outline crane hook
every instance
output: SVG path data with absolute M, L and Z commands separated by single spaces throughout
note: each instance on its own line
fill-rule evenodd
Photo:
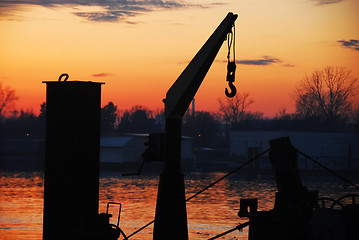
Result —
M 226 87 L 225 92 L 225 93 L 228 98 L 232 98 L 236 95 L 237 91 L 235 85 L 234 87 L 233 83 L 235 79 L 235 75 L 236 67 L 235 61 L 232 62 L 228 62 L 227 67 L 227 77 L 228 85 L 231 91 L 230 93 Z
M 233 85 L 233 82 L 228 82 L 229 87 L 231 90 L 231 91 L 230 93 L 226 87 L 225 92 L 225 93 L 228 98 L 232 98 L 236 95 L 237 91 L 236 87 Z

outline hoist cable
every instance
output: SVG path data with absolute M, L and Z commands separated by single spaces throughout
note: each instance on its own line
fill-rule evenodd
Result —
M 230 51 L 232 43 L 232 35 L 230 31 L 227 35 L 227 59 L 229 63 L 230 60 Z
M 235 24 L 233 24 L 233 59 L 234 63 L 236 60 L 235 51 L 236 51 L 235 46 L 236 38 L 235 40 L 236 35 L 235 37 L 236 32 L 235 29 Z
M 231 48 L 232 48 L 233 40 L 233 35 L 232 31 L 228 33 L 227 38 L 227 48 L 228 46 L 227 58 L 228 62 L 230 62 Z
M 315 160 L 309 156 L 297 149 L 296 150 L 297 152 L 318 165 L 329 172 L 330 173 L 339 178 L 350 185 L 351 185 L 359 190 L 359 186 L 355 184 L 349 180 L 338 174 L 321 163 Z
M 206 187 L 190 197 L 186 200 L 186 202 L 190 200 L 206 190 L 213 186 L 227 177 L 231 175 L 239 170 L 253 161 L 259 158 L 263 155 L 270 151 L 268 149 L 263 152 L 257 155 L 241 165 L 231 171 L 217 180 Z
M 235 63 L 235 24 L 233 24 L 233 31 L 232 29 L 229 33 L 228 31 L 227 40 L 228 51 L 227 56 L 228 62 L 230 62 L 231 48 L 233 52 L 233 60 Z

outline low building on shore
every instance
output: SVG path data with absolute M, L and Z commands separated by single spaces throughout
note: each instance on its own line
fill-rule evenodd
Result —
M 359 169 L 359 134 L 347 133 L 323 132 L 308 132 L 274 131 L 232 131 L 230 134 L 230 155 L 233 160 L 231 161 L 244 162 L 259 154 L 269 148 L 269 142 L 270 140 L 282 137 L 289 137 L 291 142 L 294 147 L 330 169 L 337 170 L 346 170 Z M 302 155 L 298 154 L 298 165 L 299 169 L 312 170 L 318 170 L 320 167 L 315 163 L 307 159 Z M 269 154 L 263 156 L 256 166 L 263 169 L 271 168 L 268 155 Z

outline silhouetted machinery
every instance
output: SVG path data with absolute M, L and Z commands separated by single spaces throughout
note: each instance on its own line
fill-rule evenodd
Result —
M 164 134 L 162 133 L 150 133 L 148 137 L 148 140 L 144 143 L 147 148 L 145 150 L 142 155 L 143 158 L 145 162 L 162 161 L 160 162 L 164 161 L 164 149 L 165 145 L 164 140 Z
M 126 235 L 119 226 L 120 221 L 121 207 L 121 203 L 109 202 L 108 201 L 106 213 L 102 213 L 89 216 L 83 219 L 80 226 L 72 233 L 74 237 L 73 239 L 82 240 L 116 240 L 122 235 L 123 239 L 127 239 Z M 112 214 L 109 214 L 109 207 L 111 204 L 115 204 L 119 205 L 119 208 L 117 224 L 111 224 L 110 221 Z
M 355 194 L 351 194 L 335 200 L 330 198 L 318 198 L 318 191 L 309 191 L 302 184 L 297 166 L 297 153 L 295 149 L 291 144 L 288 138 L 281 138 L 270 141 L 270 160 L 275 171 L 275 178 L 277 183 L 278 191 L 275 196 L 275 204 L 273 209 L 269 211 L 258 211 L 258 199 L 241 199 L 238 217 L 250 219 L 247 225 L 240 225 L 240 227 L 249 225 L 249 231 L 248 240 L 330 240 L 335 239 L 352 240 L 359 239 L 359 195 Z

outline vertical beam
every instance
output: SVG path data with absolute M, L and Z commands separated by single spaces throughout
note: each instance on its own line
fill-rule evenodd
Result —
M 283 137 L 269 141 L 270 147 L 269 157 L 274 169 L 278 190 L 275 201 L 275 206 L 272 217 L 272 223 L 276 223 L 272 227 L 270 233 L 274 234 L 276 239 L 312 239 L 311 234 L 310 217 L 311 219 L 313 206 L 312 205 L 313 201 L 312 197 L 306 187 L 302 183 L 298 168 L 297 152 L 291 143 L 288 137 Z M 265 234 L 264 228 L 268 229 L 269 223 L 263 223 L 264 229 L 257 228 L 258 238 L 253 239 L 268 239 L 269 233 Z M 263 235 L 263 238 L 258 237 Z
M 43 240 L 56 240 L 71 239 L 71 233 L 79 228 L 82 218 L 91 215 L 98 214 L 99 180 L 100 111 L 101 83 L 70 81 L 68 82 L 44 82 L 47 84 L 46 113 L 46 137 L 44 203 L 43 234 Z
M 165 141 L 166 145 L 165 152 L 165 159 L 166 159 L 163 173 L 161 173 L 159 183 L 156 212 L 153 239 L 157 240 L 162 239 L 173 239 L 184 240 L 188 239 L 186 204 L 185 196 L 184 175 L 180 172 L 181 164 L 181 135 L 182 119 L 166 119 L 165 126 Z
M 298 169 L 297 154 L 295 149 L 291 143 L 288 137 L 283 137 L 269 141 L 270 149 L 269 157 L 273 167 L 274 167 L 276 180 L 279 193 L 290 196 L 298 194 L 298 190 L 303 187 Z

